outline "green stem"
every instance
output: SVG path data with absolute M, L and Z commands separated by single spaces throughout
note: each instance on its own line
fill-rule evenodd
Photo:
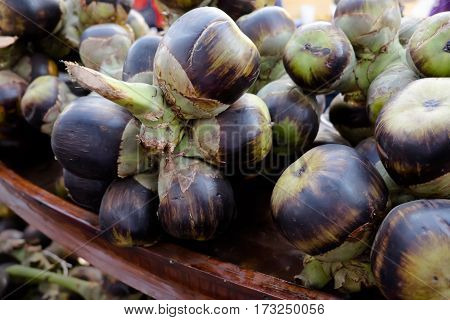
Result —
M 12 265 L 4 270 L 12 277 L 22 278 L 34 282 L 47 282 L 55 284 L 78 294 L 85 299 L 99 299 L 101 288 L 99 284 L 78 279 L 73 277 L 65 276 L 52 272 L 20 265 Z
M 198 158 L 203 159 L 202 153 L 197 148 L 195 143 L 192 139 L 192 138 L 187 135 L 185 135 L 177 146 L 175 150 L 174 151 L 175 154 L 180 154 L 185 157 L 192 158 Z
M 357 259 L 344 262 L 336 262 L 330 263 L 324 267 L 329 269 L 331 273 L 334 280 L 334 288 L 347 293 L 353 293 L 360 292 L 364 288 L 372 287 L 375 286 L 375 280 L 371 270 L 371 266 L 369 262 L 363 261 L 363 259 Z
M 79 83 L 83 87 L 89 90 L 94 91 L 105 98 L 118 104 L 128 110 L 146 126 L 151 126 L 163 117 L 167 108 L 162 91 L 157 87 L 152 85 L 141 83 L 128 83 L 113 78 L 96 71 L 71 62 L 64 62 L 71 77 Z

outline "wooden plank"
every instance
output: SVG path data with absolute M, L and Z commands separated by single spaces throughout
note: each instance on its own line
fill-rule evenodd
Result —
M 332 295 L 303 288 L 292 283 L 229 263 L 223 262 L 208 256 L 187 249 L 179 245 L 167 242 L 160 243 L 150 248 L 119 248 L 111 245 L 102 237 L 97 225 L 97 217 L 93 214 L 77 207 L 53 195 L 24 179 L 0 163 L 0 201 L 4 203 L 30 224 L 100 269 L 123 282 L 157 299 L 334 299 Z

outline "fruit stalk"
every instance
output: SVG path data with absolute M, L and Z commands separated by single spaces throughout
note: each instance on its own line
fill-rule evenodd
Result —
M 5 271 L 12 277 L 20 278 L 35 282 L 47 282 L 55 284 L 78 294 L 86 300 L 93 299 L 98 299 L 101 292 L 101 286 L 97 283 L 81 280 L 73 277 L 65 276 L 52 272 L 20 265 L 14 265 L 7 267 Z
M 114 102 L 131 112 L 135 117 L 141 121 L 144 126 L 141 131 L 140 138 L 145 147 L 149 149 L 151 153 L 171 153 L 179 142 L 183 134 L 183 126 L 181 121 L 167 105 L 162 92 L 158 87 L 142 83 L 128 83 L 120 81 L 96 71 L 70 62 L 65 62 L 68 72 L 72 78 L 85 88 L 94 91 L 105 98 Z

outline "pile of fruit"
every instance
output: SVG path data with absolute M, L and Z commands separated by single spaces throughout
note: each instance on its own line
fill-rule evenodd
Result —
M 376 284 L 387 298 L 450 298 L 450 90 L 450 12 L 439 13 L 421 21 L 403 20 L 398 0 L 339 0 L 332 23 L 318 22 L 295 28 L 295 23 L 284 9 L 272 6 L 274 1 L 223 1 L 161 0 L 169 26 L 160 35 L 152 34 L 139 15 L 131 10 L 129 1 L 44 0 L 38 3 L 30 0 L 0 2 L 2 36 L 0 94 L 6 114 L 13 113 L 18 105 L 26 122 L 51 136 L 51 148 L 64 170 L 64 183 L 75 203 L 99 213 L 100 226 L 113 244 L 123 246 L 156 244 L 163 232 L 177 239 L 206 241 L 226 233 L 238 213 L 229 177 L 261 175 L 276 182 L 271 203 L 274 221 L 282 234 L 297 248 L 306 254 L 298 280 L 307 287 L 322 288 L 333 282 L 334 288 L 353 293 Z M 56 77 L 57 66 L 49 57 L 63 60 L 73 84 Z M 321 95 L 339 93 L 325 112 Z M 50 15 L 43 17 L 36 13 L 43 10 Z

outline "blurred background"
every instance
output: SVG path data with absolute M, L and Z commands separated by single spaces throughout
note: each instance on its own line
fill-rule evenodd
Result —
M 340 0 L 277 0 L 278 5 L 282 4 L 297 22 L 297 24 L 304 23 L 308 23 L 319 20 L 323 20 L 327 21 L 331 20 L 336 4 Z M 432 12 L 433 8 L 443 11 L 450 10 L 450 0 L 400 0 L 404 8 L 404 15 L 421 18 L 428 16 Z M 152 27 L 156 27 L 161 28 L 164 20 L 158 9 L 158 0 L 134 0 L 134 7 L 143 14 L 148 24 Z
M 334 11 L 336 1 L 332 0 L 283 0 L 283 5 L 291 14 L 296 19 L 300 19 L 303 24 L 317 20 L 330 20 Z M 429 15 L 429 13 L 434 5 L 438 4 L 439 1 L 431 0 L 400 0 L 404 7 L 404 13 L 408 16 L 425 17 Z M 445 2 L 450 2 L 449 0 Z

